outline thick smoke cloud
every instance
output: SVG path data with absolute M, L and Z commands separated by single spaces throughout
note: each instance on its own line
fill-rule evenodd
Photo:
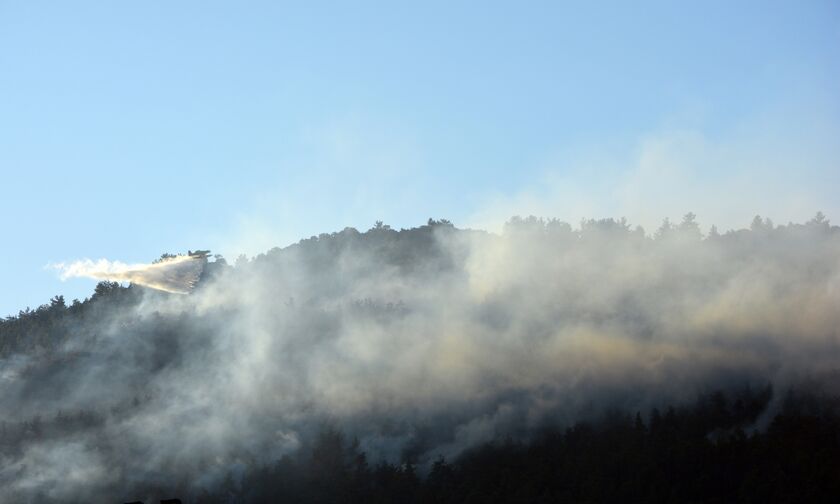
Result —
M 363 234 L 351 229 L 318 237 L 235 264 L 209 263 L 199 284 L 188 297 L 135 288 L 115 289 L 84 305 L 64 326 L 72 335 L 55 352 L 4 357 L 0 380 L 5 437 L 0 476 L 0 500 L 82 500 L 98 494 L 133 500 L 161 488 L 187 497 L 239 473 L 245 460 L 271 461 L 300 448 L 324 425 L 334 425 L 356 437 L 371 459 L 414 459 L 421 467 L 442 454 L 451 458 L 474 444 L 505 436 L 526 438 L 546 425 L 564 425 L 615 408 L 633 412 L 673 401 L 690 401 L 708 388 L 772 384 L 779 389 L 805 378 L 821 377 L 840 369 L 840 232 L 821 217 L 803 225 L 775 226 L 758 218 L 750 229 L 703 238 L 691 215 L 678 226 L 666 225 L 651 236 L 618 220 L 583 221 L 578 229 L 556 220 L 512 219 L 502 235 L 456 229 L 444 222 L 399 232 L 380 226 Z
M 126 264 L 102 259 L 98 261 L 86 260 L 76 261 L 69 264 L 59 263 L 50 266 L 59 271 L 62 280 L 75 277 L 85 277 L 109 281 L 126 281 L 139 285 L 171 293 L 186 294 L 190 292 L 199 278 L 206 262 L 203 257 L 183 256 L 167 257 L 159 262 L 148 264 Z

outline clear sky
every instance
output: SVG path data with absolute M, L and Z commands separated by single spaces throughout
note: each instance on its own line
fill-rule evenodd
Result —
M 835 1 L 745 2 L 333 2 L 212 2 L 208 1 L 56 2 L 0 0 L 0 316 L 47 302 L 51 295 L 84 298 L 96 282 L 77 278 L 62 283 L 46 264 L 83 258 L 147 262 L 164 253 L 207 247 L 231 259 L 352 225 L 364 231 L 379 219 L 397 228 L 419 225 L 430 217 L 451 219 L 456 225 L 493 228 L 513 214 L 534 214 L 576 222 L 583 217 L 625 217 L 651 231 L 661 219 L 694 211 L 703 226 L 744 227 L 756 213 L 783 223 L 808 219 L 818 210 L 840 222 L 840 3 Z

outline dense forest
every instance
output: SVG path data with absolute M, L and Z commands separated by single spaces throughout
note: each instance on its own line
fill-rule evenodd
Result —
M 340 432 L 326 427 L 307 449 L 269 464 L 247 466 L 239 482 L 230 479 L 213 493 L 200 495 L 195 502 L 289 502 L 312 503 L 332 502 L 481 503 L 632 502 L 835 502 L 840 494 L 840 401 L 821 394 L 787 394 L 782 408 L 765 430 L 745 432 L 767 406 L 774 391 L 769 387 L 757 390 L 744 389 L 728 396 L 720 392 L 700 396 L 693 405 L 654 411 L 645 417 L 613 411 L 594 423 L 578 423 L 564 430 L 546 429 L 525 443 L 508 438 L 469 449 L 451 463 L 441 457 L 421 476 L 410 458 L 399 464 L 380 462 L 372 465 L 356 441 L 347 439 Z
M 577 228 L 557 220 L 513 218 L 501 234 L 459 229 L 445 219 L 398 231 L 380 222 L 364 233 L 350 228 L 249 257 L 208 261 L 193 292 L 184 295 L 101 281 L 87 300 L 67 302 L 62 296 L 0 320 L 0 502 L 150 502 L 173 497 L 195 502 L 835 502 L 840 491 L 840 230 L 820 214 L 807 223 L 778 225 L 757 216 L 748 229 L 702 233 L 694 214 L 674 225 L 666 220 L 653 234 L 617 219 L 583 220 Z

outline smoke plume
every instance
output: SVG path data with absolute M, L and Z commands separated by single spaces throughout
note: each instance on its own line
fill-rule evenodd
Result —
M 680 225 L 666 224 L 652 235 L 615 219 L 583 221 L 578 229 L 556 220 L 512 219 L 501 234 L 456 229 L 445 220 L 402 232 L 380 225 L 363 234 L 350 228 L 230 264 L 210 262 L 189 297 L 136 287 L 99 289 L 92 300 L 66 308 L 59 301 L 30 315 L 40 332 L 52 335 L 51 348 L 5 355 L 0 372 L 0 402 L 5 431 L 0 458 L 0 501 L 134 500 L 148 496 L 144 489 L 167 488 L 185 498 L 240 474 L 243 460 L 270 462 L 301 448 L 322 424 L 335 425 L 357 439 L 371 460 L 412 460 L 422 467 L 441 455 L 452 457 L 477 444 L 504 436 L 526 439 L 547 425 L 562 426 L 613 409 L 635 412 L 670 402 L 690 401 L 708 388 L 774 384 L 777 390 L 806 378 L 825 376 L 840 369 L 840 229 L 820 216 L 807 223 L 778 226 L 758 217 L 748 229 L 704 236 L 691 214 Z M 158 264 L 141 265 L 83 262 L 62 267 L 63 275 L 125 280 L 169 292 L 186 292 L 201 270 L 202 262 L 184 257 Z M 2 331 L 21 331 L 6 321 Z

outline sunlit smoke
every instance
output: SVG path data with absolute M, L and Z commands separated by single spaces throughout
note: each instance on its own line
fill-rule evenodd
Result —
M 557 220 L 513 218 L 499 234 L 457 229 L 444 221 L 400 231 L 381 226 L 364 233 L 349 228 L 231 264 L 187 256 L 147 265 L 86 261 L 54 266 L 63 276 L 129 281 L 172 292 L 186 292 L 200 273 L 202 286 L 189 296 L 163 296 L 146 289 L 118 289 L 69 308 L 55 302 L 22 315 L 33 335 L 6 341 L 33 341 L 34 351 L 15 354 L 0 363 L 0 432 L 5 421 L 7 445 L 0 448 L 0 502 L 94 502 L 96 494 L 143 496 L 143 489 L 169 485 L 172 480 L 193 482 L 180 496 L 211 490 L 242 471 L 242 459 L 270 465 L 315 440 L 322 425 L 331 424 L 355 439 L 371 461 L 409 459 L 428 469 L 441 455 L 450 461 L 472 447 L 504 438 L 527 441 L 547 426 L 564 427 L 613 410 L 634 413 L 692 401 L 702 391 L 771 385 L 776 392 L 766 414 L 749 428 L 762 429 L 782 404 L 784 391 L 806 379 L 825 384 L 840 371 L 840 230 L 820 213 L 807 223 L 778 226 L 757 216 L 748 229 L 703 235 L 692 213 L 677 224 L 666 223 L 649 235 L 620 219 L 586 220 L 577 228 Z M 15 338 L 22 323 L 14 319 L 5 325 Z
M 151 288 L 171 293 L 186 294 L 192 290 L 200 276 L 206 262 L 203 257 L 185 256 L 177 256 L 149 264 L 130 264 L 102 259 L 95 261 L 88 259 L 73 262 L 69 264 L 61 263 L 50 266 L 60 271 L 61 280 L 77 277 L 84 277 L 112 281 L 125 281 Z

